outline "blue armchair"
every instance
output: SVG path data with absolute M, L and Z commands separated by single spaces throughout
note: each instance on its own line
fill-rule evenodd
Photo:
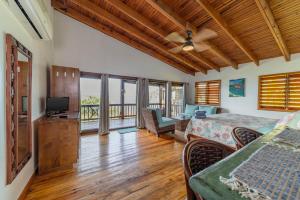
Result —
M 143 115 L 145 122 L 146 129 L 154 133 L 158 136 L 162 133 L 170 132 L 174 133 L 175 131 L 175 126 L 176 120 L 164 117 L 162 117 L 160 109 L 156 109 L 146 108 L 148 109 L 143 109 Z

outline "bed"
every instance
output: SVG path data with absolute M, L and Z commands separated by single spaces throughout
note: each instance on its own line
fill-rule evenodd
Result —
M 230 146 L 236 148 L 235 143 L 231 135 L 232 130 L 236 127 L 243 127 L 258 131 L 264 134 L 268 133 L 273 129 L 276 124 L 278 120 L 277 119 L 273 119 L 236 114 L 224 113 L 221 114 L 209 115 L 206 119 L 200 119 L 192 118 L 189 123 L 186 129 L 185 134 L 185 138 L 189 135 L 196 136 L 216 141 Z

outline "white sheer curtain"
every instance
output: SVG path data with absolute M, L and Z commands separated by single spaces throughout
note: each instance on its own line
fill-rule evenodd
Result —
M 102 75 L 101 76 L 101 94 L 100 107 L 100 111 L 99 128 L 99 134 L 105 134 L 109 133 L 109 76 L 108 74 L 104 74 Z

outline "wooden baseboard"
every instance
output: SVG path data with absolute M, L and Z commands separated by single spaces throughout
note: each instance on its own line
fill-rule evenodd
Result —
M 36 175 L 35 176 L 36 172 L 36 170 L 32 175 L 24 188 L 22 192 L 18 198 L 18 200 L 24 200 L 26 196 L 29 191 L 31 185 Z

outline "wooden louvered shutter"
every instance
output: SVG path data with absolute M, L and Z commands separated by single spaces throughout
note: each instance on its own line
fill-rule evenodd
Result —
M 207 84 L 208 95 L 207 96 L 207 104 L 212 105 L 220 105 L 220 82 L 221 84 L 220 80 L 215 80 L 217 81 L 209 81 Z
M 195 103 L 198 104 L 206 104 L 207 94 L 207 83 L 205 82 L 196 82 L 195 87 Z
M 287 73 L 283 74 L 265 75 L 259 77 L 259 89 L 258 108 L 263 110 L 286 111 L 291 111 L 300 110 L 300 71 L 295 73 Z
M 292 111 L 299 110 L 300 110 L 300 72 L 295 72 L 297 73 L 289 73 L 288 76 L 288 81 L 287 102 L 287 109 Z
M 195 102 L 196 104 L 213 105 L 220 105 L 220 95 L 221 81 L 219 80 L 213 80 L 215 81 L 210 81 L 196 82 L 195 87 Z
M 286 93 L 287 79 L 287 75 L 285 74 L 276 74 L 274 75 L 270 75 L 260 76 L 259 81 L 259 109 L 270 110 L 284 110 L 286 106 Z

